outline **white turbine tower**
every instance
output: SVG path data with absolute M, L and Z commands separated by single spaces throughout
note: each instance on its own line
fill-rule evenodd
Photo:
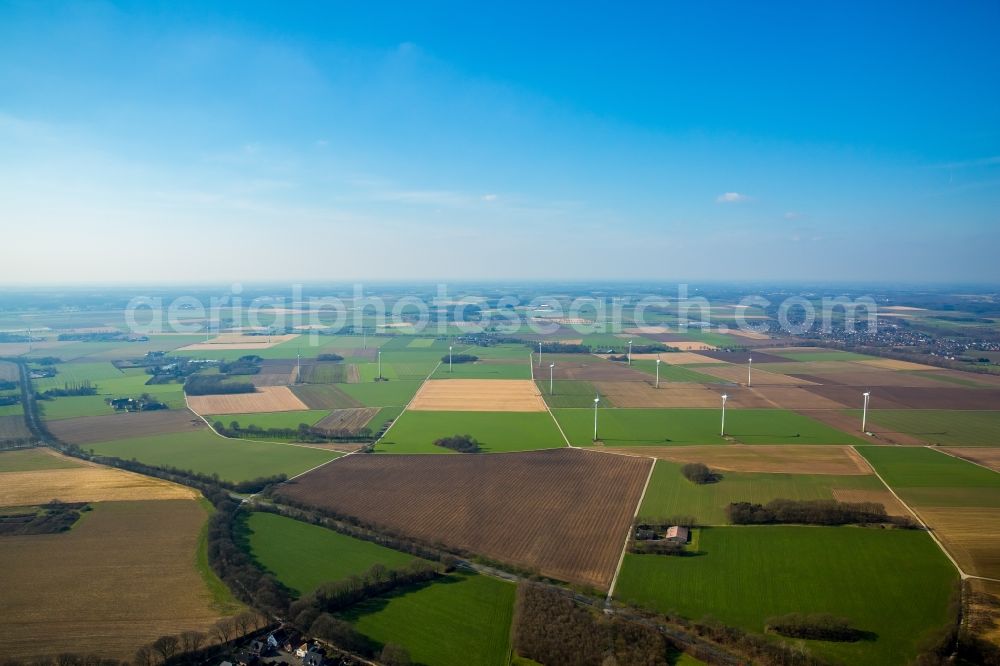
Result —
M 747 387 L 750 388 L 751 386 L 752 358 L 752 352 L 748 357 L 748 376 Z
M 381 350 L 380 348 L 377 352 L 378 372 L 378 379 L 380 380 L 382 379 L 381 358 Z
M 452 352 L 453 348 L 450 344 L 449 349 L 449 373 L 453 372 L 452 357 Z
M 539 348 L 539 357 L 538 364 L 540 368 L 542 364 L 542 343 L 540 340 L 538 344 Z
M 656 373 L 655 388 L 659 389 L 659 372 L 660 368 L 661 360 L 662 359 L 658 358 L 656 360 Z
M 598 395 L 594 400 L 594 430 L 593 441 L 597 442 L 598 436 L 598 406 L 600 399 Z
M 628 342 L 628 354 L 627 359 L 629 367 L 631 365 L 632 355 L 632 350 L 633 340 L 630 339 Z
M 862 430 L 863 433 L 867 432 L 866 427 L 867 413 L 869 404 L 870 396 L 871 394 L 869 390 L 863 393 L 863 407 Z
M 722 406 L 721 427 L 721 436 L 724 437 L 725 435 L 725 414 L 726 402 L 728 397 L 727 394 L 722 394 L 721 397 Z
M 550 395 L 554 394 L 553 393 L 553 380 L 555 363 L 551 363 L 550 366 Z

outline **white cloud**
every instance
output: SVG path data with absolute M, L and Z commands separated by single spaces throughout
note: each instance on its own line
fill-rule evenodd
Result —
M 498 197 L 499 196 L 493 193 L 487 193 L 489 194 L 485 194 L 480 198 L 484 201 L 489 202 L 496 201 Z
M 746 195 L 735 192 L 726 192 L 726 193 L 719 195 L 716 200 L 717 203 L 738 203 L 746 201 L 750 198 Z
M 784 219 L 789 220 L 796 220 L 805 217 L 803 213 L 796 211 L 789 211 L 784 214 Z

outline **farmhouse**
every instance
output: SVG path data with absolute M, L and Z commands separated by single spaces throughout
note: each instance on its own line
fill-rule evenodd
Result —
M 664 540 L 675 543 L 686 544 L 689 539 L 689 528 L 682 526 L 671 526 L 665 531 Z

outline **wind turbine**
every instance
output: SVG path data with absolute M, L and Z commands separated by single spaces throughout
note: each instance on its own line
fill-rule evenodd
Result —
M 658 390 L 659 384 L 659 372 L 660 368 L 661 360 L 662 359 L 658 358 L 656 360 L 656 373 L 655 388 L 657 388 Z
M 452 354 L 453 346 L 449 345 L 449 373 L 453 372 L 452 358 Z
M 722 394 L 721 397 L 722 406 L 721 429 L 721 436 L 725 438 L 725 414 L 726 402 L 728 397 L 727 394 Z
M 600 399 L 598 395 L 594 400 L 594 430 L 593 441 L 597 442 L 598 436 L 598 406 Z
M 542 364 L 542 343 L 540 340 L 538 344 L 539 348 L 539 359 L 538 364 L 540 368 Z
M 553 393 L 553 379 L 555 363 L 551 363 L 550 366 L 550 395 L 554 394 Z
M 748 357 L 748 376 L 747 387 L 750 388 L 751 386 L 752 358 L 752 351 Z
M 871 395 L 870 391 L 867 391 L 862 394 L 864 399 L 863 406 L 862 431 L 864 434 L 866 431 L 866 425 L 867 413 L 869 404 L 870 396 Z
M 628 342 L 628 354 L 627 359 L 629 367 L 631 364 L 632 348 L 633 340 L 630 339 Z
M 377 352 L 378 372 L 378 379 L 380 380 L 382 379 L 381 360 L 381 350 L 380 348 Z

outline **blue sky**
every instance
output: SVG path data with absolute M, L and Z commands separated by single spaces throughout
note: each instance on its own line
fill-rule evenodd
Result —
M 0 282 L 523 278 L 554 279 L 999 281 L 995 264 L 1000 228 L 1000 3 L 564 3 L 315 3 L 118 3 L 0 2 L 0 219 L 6 248 Z

